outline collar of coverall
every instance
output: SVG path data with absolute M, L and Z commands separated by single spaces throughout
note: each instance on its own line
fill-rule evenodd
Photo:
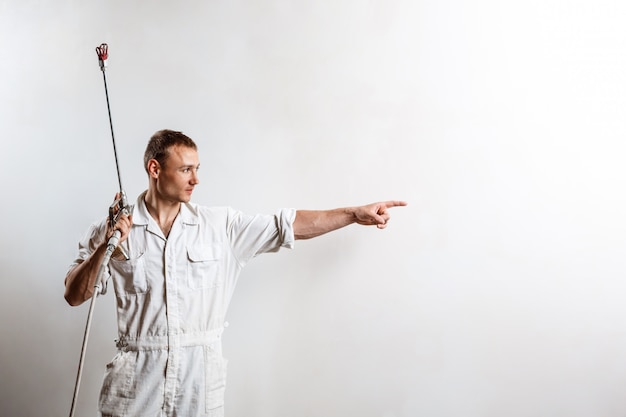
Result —
M 138 197 L 132 213 L 133 219 L 133 225 L 147 226 L 151 217 L 147 209 L 144 198 L 147 190 Z M 182 203 L 178 217 L 186 224 L 193 225 L 198 224 L 198 217 L 193 208 L 189 203 Z

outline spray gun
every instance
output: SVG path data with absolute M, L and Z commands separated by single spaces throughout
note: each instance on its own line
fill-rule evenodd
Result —
M 73 417 L 75 412 L 87 345 L 96 299 L 100 294 L 105 270 L 113 253 L 118 246 L 121 235 L 120 230 L 115 230 L 113 234 L 108 240 L 105 255 L 99 269 L 91 299 L 80 357 L 73 398 L 69 417 Z M 108 220 L 110 228 L 113 229 L 121 216 L 132 212 L 132 206 L 128 205 L 125 193 L 123 189 L 122 184 L 118 160 L 115 140 L 111 115 L 106 75 L 106 71 L 108 54 L 108 45 L 104 43 L 95 48 L 99 59 L 99 65 L 103 75 L 109 121 L 119 185 L 119 191 L 113 204 L 109 207 Z

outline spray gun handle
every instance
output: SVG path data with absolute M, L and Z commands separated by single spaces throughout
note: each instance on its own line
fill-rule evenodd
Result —
M 126 195 L 123 190 L 119 192 L 119 197 L 113 202 L 109 208 L 109 224 L 111 228 L 113 228 L 121 216 L 130 214 L 132 211 L 132 206 L 128 205 Z

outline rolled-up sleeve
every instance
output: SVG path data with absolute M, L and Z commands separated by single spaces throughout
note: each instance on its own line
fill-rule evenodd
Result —
M 284 247 L 290 249 L 294 247 L 295 240 L 294 235 L 293 225 L 296 213 L 295 209 L 287 208 L 279 210 L 275 215 L 246 215 L 237 211 L 231 211 L 228 232 L 231 247 L 235 255 L 240 263 L 244 264 L 250 259 L 262 253 L 275 252 Z
M 283 209 L 279 211 L 276 215 L 278 228 L 281 239 L 281 246 L 290 249 L 294 248 L 295 241 L 293 224 L 295 220 L 296 210 L 291 208 L 289 209 Z
M 70 264 L 66 275 L 79 264 L 85 261 L 91 254 L 95 252 L 98 246 L 104 242 L 106 234 L 106 219 L 92 224 L 83 237 L 78 243 L 78 253 L 77 258 Z M 106 293 L 108 279 L 110 276 L 108 265 L 105 265 L 104 276 L 102 279 L 102 288 L 100 292 L 102 294 Z

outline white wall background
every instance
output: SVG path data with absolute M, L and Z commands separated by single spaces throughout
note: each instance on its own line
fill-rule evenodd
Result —
M 63 416 L 68 415 L 88 305 L 70 309 L 62 298 L 64 273 L 88 224 L 104 215 L 117 186 L 102 80 L 94 48 L 104 41 L 110 44 L 108 83 L 124 186 L 132 198 L 147 185 L 141 159 L 148 136 L 160 128 L 181 129 L 200 145 L 202 181 L 194 200 L 205 205 L 229 205 L 246 211 L 269 213 L 280 207 L 329 208 L 388 199 L 406 199 L 410 206 L 397 209 L 387 231 L 354 226 L 296 246 L 296 250 L 260 257 L 245 270 L 230 311 L 224 353 L 230 360 L 227 414 L 231 417 L 491 417 L 605 417 L 626 415 L 626 194 L 626 81 L 626 2 L 614 0 L 279 1 L 142 1 L 0 0 L 0 124 L 2 128 L 0 233 L 0 416 Z M 77 414 L 94 416 L 104 365 L 114 354 L 114 298 L 107 294 L 97 304 Z

